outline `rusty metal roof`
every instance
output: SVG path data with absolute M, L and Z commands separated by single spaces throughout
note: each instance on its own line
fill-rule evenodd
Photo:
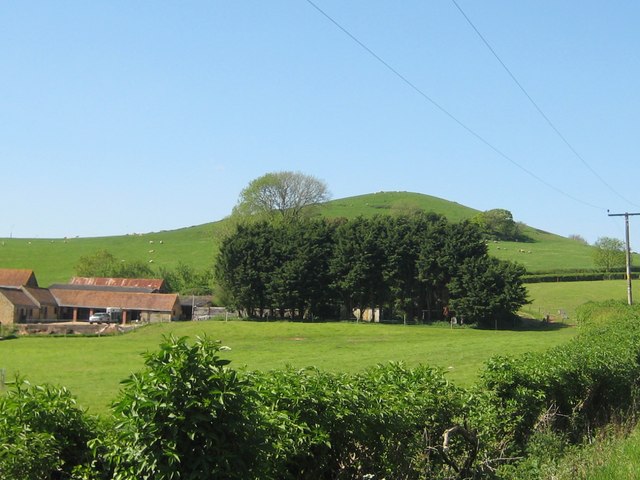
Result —
M 34 272 L 32 270 L 24 269 L 0 269 L 0 286 L 17 287 L 23 286 L 38 287 Z
M 107 287 L 142 288 L 147 289 L 151 292 L 156 291 L 160 291 L 164 286 L 164 279 L 146 279 L 124 278 L 96 277 L 73 277 L 69 284 L 77 285 Z
M 76 290 L 53 288 L 49 289 L 57 301 L 58 305 L 62 307 L 103 308 L 111 307 L 132 310 L 167 312 L 173 311 L 178 301 L 178 294 L 145 293 L 131 292 L 105 291 L 84 290 L 80 289 Z
M 102 292 L 107 291 L 111 292 L 152 293 L 156 293 L 148 288 L 119 287 L 110 287 L 91 285 L 84 285 L 62 284 L 53 284 L 49 286 L 49 289 L 67 290 L 78 290 L 93 291 Z

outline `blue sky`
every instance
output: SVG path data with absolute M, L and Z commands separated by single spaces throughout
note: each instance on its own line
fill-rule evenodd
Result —
M 577 157 L 536 110 L 451 1 L 313 0 L 316 5 L 422 92 L 415 91 L 305 0 L 243 1 L 10 1 L 0 4 L 0 155 L 2 170 L 0 237 L 101 236 L 172 229 L 218 220 L 229 214 L 241 190 L 253 179 L 271 171 L 293 170 L 316 176 L 327 183 L 334 198 L 383 191 L 415 191 L 444 198 L 481 210 L 506 207 L 518 221 L 562 235 L 579 234 L 591 242 L 602 236 L 624 237 L 624 222 L 606 212 L 640 212 L 638 144 L 640 45 L 638 2 L 462 0 L 456 1 L 541 109 L 582 158 Z M 640 235 L 640 219 L 632 219 L 632 240 Z M 422 94 L 434 100 L 458 121 L 436 108 Z M 458 123 L 478 134 L 483 142 Z

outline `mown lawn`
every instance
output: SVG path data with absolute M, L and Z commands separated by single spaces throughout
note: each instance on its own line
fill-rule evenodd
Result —
M 312 324 L 279 322 L 209 321 L 150 325 L 128 334 L 111 337 L 27 337 L 0 342 L 0 369 L 5 368 L 8 380 L 19 373 L 34 383 L 49 383 L 67 386 L 77 397 L 80 404 L 95 413 L 104 413 L 119 391 L 120 381 L 143 366 L 142 353 L 155 350 L 165 335 L 196 337 L 201 334 L 220 340 L 233 350 L 224 353 L 235 369 L 268 370 L 291 365 L 295 367 L 316 366 L 330 371 L 353 372 L 381 362 L 402 361 L 410 365 L 425 363 L 441 367 L 447 371 L 451 380 L 461 385 L 469 385 L 474 382 L 485 360 L 495 354 L 513 354 L 546 349 L 563 342 L 575 335 L 576 329 L 571 327 L 528 331 L 491 331 L 443 326 L 415 326 L 343 323 Z

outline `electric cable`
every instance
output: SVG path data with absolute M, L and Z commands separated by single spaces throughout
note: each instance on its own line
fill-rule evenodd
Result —
M 607 182 L 603 178 L 583 157 L 573 146 L 545 113 L 512 72 L 465 12 L 456 0 L 451 0 L 454 5 L 481 40 L 525 96 L 550 127 L 562 141 L 570 150 L 595 177 L 612 192 L 627 203 L 639 207 L 640 206 L 625 197 Z
M 576 197 L 548 182 L 521 164 L 499 149 L 477 132 L 463 122 L 428 95 L 376 53 L 311 0 L 306 0 L 312 7 L 352 40 L 414 91 L 478 140 L 501 157 L 520 169 L 542 184 L 560 194 L 577 202 L 598 210 L 605 210 L 605 208 Z

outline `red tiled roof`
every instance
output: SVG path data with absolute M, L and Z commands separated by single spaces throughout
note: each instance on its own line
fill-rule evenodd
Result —
M 158 291 L 164 286 L 164 279 L 144 279 L 122 278 L 96 277 L 73 277 L 70 282 L 70 284 L 77 285 L 114 287 L 143 288 Z
M 0 286 L 11 286 L 15 287 L 26 286 L 37 287 L 37 281 L 32 270 L 24 269 L 0 269 Z
M 80 290 L 75 290 L 51 288 L 51 292 L 61 307 L 102 308 L 112 307 L 133 310 L 165 312 L 172 312 L 178 301 L 178 294 L 172 294 L 143 293 L 131 292 L 100 291 Z

